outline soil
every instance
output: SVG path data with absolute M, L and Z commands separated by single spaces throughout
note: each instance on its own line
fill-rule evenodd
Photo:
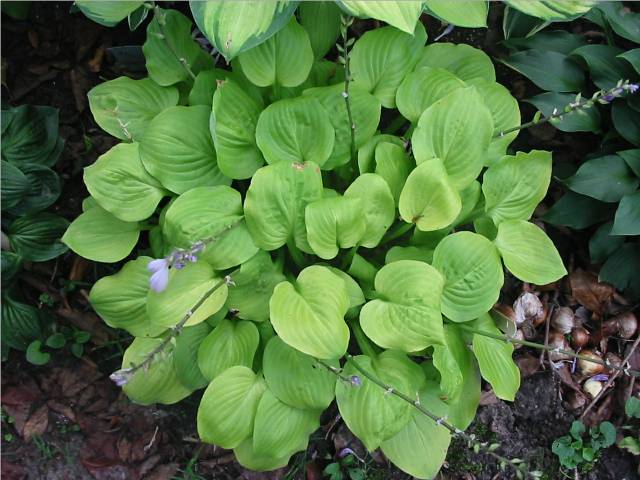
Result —
M 322 470 L 343 448 L 350 448 L 363 460 L 357 463 L 367 479 L 405 479 L 412 478 L 389 465 L 379 451 L 368 455 L 361 443 L 350 434 L 332 406 L 322 417 L 322 428 L 313 435 L 308 451 L 294 456 L 288 468 L 266 474 L 250 472 L 237 465 L 231 452 L 199 443 L 194 418 L 201 392 L 174 406 L 133 406 L 107 376 L 118 367 L 121 356 L 131 337 L 105 327 L 90 308 L 85 297 L 91 284 L 115 268 L 85 261 L 69 253 L 55 262 L 27 265 L 18 285 L 25 299 L 45 310 L 53 322 L 72 325 L 92 333 L 90 347 L 80 361 L 64 351 L 42 368 L 27 363 L 22 352 L 12 352 L 2 366 L 2 476 L 8 480 L 117 479 L 290 479 L 322 479 Z M 99 26 L 78 13 L 69 12 L 72 3 L 32 2 L 28 21 L 18 21 L 2 15 L 2 106 L 26 104 L 49 105 L 60 109 L 60 132 L 67 144 L 56 168 L 63 181 L 63 194 L 51 210 L 71 220 L 77 216 L 86 193 L 81 170 L 117 142 L 94 125 L 85 95 L 92 86 L 120 75 L 140 76 L 134 65 L 115 64 L 108 51 L 113 46 L 140 45 L 144 39 L 144 27 L 133 33 L 124 24 L 111 29 Z M 469 429 L 484 441 L 499 442 L 501 455 L 525 459 L 548 479 L 565 478 L 550 447 L 555 439 L 566 434 L 577 412 L 566 407 L 559 375 L 548 370 L 523 368 L 522 386 L 514 403 L 500 401 L 487 390 L 475 421 Z M 554 161 L 576 163 L 595 148 L 598 139 L 590 134 L 565 134 L 547 126 L 522 132 L 514 146 L 519 149 L 554 149 Z M 460 441 L 454 441 L 439 479 L 476 479 L 513 478 L 512 472 L 500 472 L 493 457 L 475 454 Z M 630 455 L 614 447 L 605 451 L 594 470 L 580 477 L 592 480 L 617 480 L 638 478 L 637 461 Z M 493 8 L 489 29 L 456 29 L 443 40 L 476 45 L 497 59 L 504 53 L 497 42 L 501 37 L 499 10 Z M 569 264 L 587 268 L 586 238 L 564 230 L 549 229 L 549 233 Z M 538 92 L 519 75 L 495 61 L 498 79 L 520 100 Z M 524 287 L 510 278 L 502 295 L 511 302 Z M 444 28 L 437 20 L 426 18 L 430 41 Z M 612 409 L 597 414 L 620 423 Z M 523 119 L 532 115 L 533 110 L 522 103 Z M 41 301 L 43 292 L 53 299 L 51 306 Z M 531 357 L 531 353 L 520 351 L 517 358 Z

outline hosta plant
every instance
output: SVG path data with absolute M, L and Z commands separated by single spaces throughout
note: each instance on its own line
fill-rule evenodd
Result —
M 177 402 L 199 389 L 204 389 L 196 420 L 202 440 L 234 451 L 240 464 L 255 470 L 271 470 L 286 465 L 292 454 L 307 448 L 309 435 L 319 427 L 320 414 L 335 400 L 343 420 L 371 451 L 379 447 L 399 468 L 419 478 L 432 478 L 443 463 L 452 433 L 462 432 L 472 422 L 479 401 L 481 376 L 492 385 L 498 398 L 513 400 L 521 378 L 511 357 L 513 345 L 482 335 L 500 333 L 488 312 L 497 300 L 504 280 L 504 268 L 523 281 L 545 285 L 565 275 L 565 268 L 549 237 L 530 218 L 549 187 L 552 155 L 545 151 L 507 152 L 518 131 L 502 132 L 521 123 L 518 105 L 507 89 L 496 82 L 493 64 L 483 52 L 467 45 L 425 44 L 428 36 L 419 21 L 408 32 L 390 25 L 365 32 L 357 41 L 348 37 L 351 21 L 332 4 L 302 4 L 295 18 L 285 4 L 253 11 L 256 22 L 228 31 L 228 10 L 242 9 L 241 4 L 195 3 L 191 7 L 201 29 L 222 54 L 233 59 L 230 69 L 219 69 L 190 37 L 191 21 L 178 12 L 156 8 L 144 47 L 149 79 L 114 78 L 89 92 L 91 111 L 101 128 L 123 140 L 86 169 L 84 179 L 91 196 L 84 201 L 84 212 L 68 229 L 63 240 L 80 255 L 100 262 L 117 262 L 129 257 L 137 245 L 149 245 L 146 254 L 126 261 L 119 272 L 98 281 L 89 294 L 93 307 L 110 326 L 125 329 L 135 336 L 113 378 L 133 401 L 144 404 Z M 401 138 L 380 126 L 398 114 L 403 121 Z M 323 59 L 339 35 L 337 62 Z M 337 25 L 328 38 L 325 24 Z M 323 22 L 306 21 L 322 14 Z

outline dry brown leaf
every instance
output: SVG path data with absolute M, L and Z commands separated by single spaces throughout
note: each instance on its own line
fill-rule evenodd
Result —
M 36 410 L 28 419 L 25 423 L 22 433 L 24 439 L 28 441 L 35 436 L 40 436 L 44 434 L 48 427 L 49 415 L 49 409 L 46 404 Z
M 602 316 L 607 304 L 612 300 L 615 290 L 611 285 L 598 282 L 598 277 L 593 273 L 578 269 L 570 274 L 569 279 L 573 298 L 580 304 L 596 314 L 598 317 Z
M 530 354 L 526 354 L 515 361 L 521 373 L 523 378 L 530 376 L 540 370 L 540 359 Z

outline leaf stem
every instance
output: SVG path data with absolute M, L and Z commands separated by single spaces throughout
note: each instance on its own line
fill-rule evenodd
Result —
M 413 228 L 416 225 L 413 223 L 407 223 L 403 221 L 403 222 L 399 224 L 394 228 L 388 231 L 381 241 L 379 245 L 382 245 L 392 241 L 402 236 Z
M 350 131 L 350 142 L 351 162 L 355 163 L 357 160 L 357 153 L 355 135 L 356 126 L 354 122 L 352 113 L 349 90 L 349 85 L 351 80 L 350 61 L 350 53 L 349 48 L 351 43 L 348 37 L 348 29 L 353 23 L 353 17 L 343 16 L 341 18 L 341 29 L 342 45 L 338 49 L 342 54 L 340 58 L 344 66 L 344 72 L 345 76 L 344 83 L 344 90 L 342 94 L 345 101 Z
M 465 440 L 470 448 L 474 448 L 477 453 L 481 451 L 497 459 L 501 465 L 508 465 L 515 470 L 536 479 L 539 478 L 538 472 L 530 472 L 526 469 L 526 465 L 521 459 L 510 459 L 498 454 L 493 451 L 500 445 L 496 444 L 491 445 L 487 442 L 481 442 L 476 439 L 475 435 L 469 434 L 447 422 L 446 418 L 438 416 L 423 406 L 417 393 L 415 399 L 385 383 L 360 365 L 354 356 L 347 354 L 346 357 L 359 372 L 370 381 L 382 389 L 387 393 L 395 396 L 410 404 L 421 413 L 429 418 L 439 425 L 449 430 L 452 436 L 461 438 Z M 317 360 L 319 364 L 323 366 L 336 375 L 341 375 L 340 379 L 345 379 L 355 386 L 352 388 L 359 388 L 350 378 L 346 377 L 342 374 L 342 370 L 338 370 L 322 360 Z
M 287 248 L 292 259 L 296 266 L 300 268 L 304 268 L 306 264 L 306 261 L 303 254 L 300 249 L 298 249 L 293 240 L 289 239 L 287 242 Z
M 479 330 L 464 324 L 459 324 L 455 324 L 461 329 L 470 333 L 476 334 L 490 338 L 504 341 L 510 343 L 517 344 L 562 354 L 582 360 L 603 365 L 613 370 L 616 370 L 632 376 L 640 377 L 640 371 L 635 370 L 614 365 L 609 361 L 594 358 L 576 353 L 571 350 L 567 350 L 548 345 L 541 344 L 524 340 L 515 339 L 505 334 L 496 334 Z
M 358 346 L 363 354 L 373 359 L 378 357 L 378 353 L 376 352 L 375 348 L 371 343 L 364 333 L 361 327 L 357 318 L 355 318 L 349 322 L 351 328 L 353 332 Z

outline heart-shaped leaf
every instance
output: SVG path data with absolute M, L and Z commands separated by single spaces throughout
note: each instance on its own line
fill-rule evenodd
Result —
M 232 321 L 223 319 L 198 347 L 198 365 L 202 373 L 207 380 L 213 380 L 228 368 L 239 365 L 251 368 L 259 341 L 259 333 L 254 324 L 248 321 Z
M 298 8 L 298 14 L 300 18 L 300 23 L 307 32 L 316 59 L 320 59 L 324 57 L 332 47 L 336 44 L 336 40 L 340 32 L 341 18 L 341 12 L 338 6 L 333 2 L 301 2 Z
M 60 194 L 60 182 L 57 174 L 49 168 L 38 164 L 21 164 L 19 168 L 29 182 L 29 189 L 19 203 L 8 209 L 8 213 L 17 216 L 36 214 L 54 203 L 58 198 Z
M 494 67 L 488 55 L 481 50 L 466 44 L 457 44 L 439 42 L 431 44 L 426 47 L 422 50 L 420 59 L 416 65 L 416 69 L 425 66 L 436 68 L 443 68 L 450 71 L 460 79 L 470 85 L 475 85 L 488 82 L 495 82 L 496 79 Z
M 116 25 L 143 4 L 143 0 L 133 0 L 115 1 L 101 0 L 97 1 L 93 0 L 78 0 L 75 4 L 80 11 L 91 20 L 107 27 L 112 27 Z
M 257 375 L 249 368 L 242 366 L 235 366 L 226 370 L 209 384 L 202 398 L 198 409 L 197 420 L 198 434 L 203 441 L 225 448 L 235 448 L 252 435 L 253 431 L 255 415 L 261 398 L 267 387 L 261 374 Z
M 194 188 L 178 197 L 166 211 L 162 230 L 168 244 L 175 247 L 188 248 L 196 241 L 205 241 L 206 245 L 199 257 L 206 261 L 216 270 L 223 270 L 238 265 L 254 256 L 258 249 L 254 244 L 246 225 L 242 219 L 243 213 L 240 193 L 230 187 L 224 186 Z
M 379 99 L 383 106 L 387 108 L 395 107 L 396 91 L 407 73 L 412 71 L 421 53 L 421 48 L 426 41 L 427 36 L 422 24 L 417 23 L 413 33 L 413 25 L 409 34 L 392 27 L 384 27 L 371 30 L 363 34 L 354 45 L 350 55 L 350 62 L 353 84 L 369 92 Z M 384 5 L 388 2 L 379 2 Z
M 305 81 L 312 67 L 314 56 L 308 35 L 303 27 L 292 17 L 284 28 L 259 45 L 244 52 L 238 58 L 243 72 L 252 83 L 260 87 L 267 87 L 273 85 L 285 87 L 294 87 Z
M 308 204 L 322 197 L 322 179 L 319 167 L 313 163 L 299 163 L 279 162 L 258 170 L 252 178 L 245 200 L 244 207 L 247 226 L 254 242 L 259 248 L 270 251 L 279 248 L 290 240 L 294 241 L 297 248 L 307 252 L 312 252 L 307 240 L 305 221 L 305 209 Z
M 271 164 L 282 162 L 290 163 L 295 162 L 301 163 L 311 161 L 322 167 L 329 157 L 334 147 L 335 133 L 328 113 L 314 97 L 304 96 L 291 99 L 286 99 L 275 102 L 268 107 L 261 113 L 256 126 L 256 141 L 267 162 Z
M 143 369 L 137 370 L 123 387 L 125 394 L 133 401 L 139 404 L 148 405 L 155 403 L 173 404 L 187 397 L 193 391 L 181 383 L 178 379 L 173 361 L 173 345 L 169 344 L 163 351 L 163 355 L 155 355 L 150 363 Z M 150 338 L 136 337 L 129 347 L 125 350 L 122 362 L 122 368 L 127 369 L 140 364 L 147 359 L 148 355 L 163 342 L 163 338 Z
M 307 238 L 312 249 L 320 258 L 329 259 L 335 258 L 341 248 L 349 248 L 355 246 L 362 238 L 366 230 L 365 218 L 362 214 L 363 204 L 360 199 L 343 196 L 337 196 L 320 199 L 307 205 L 305 212 L 305 222 L 307 230 Z
M 170 270 L 168 286 L 161 292 L 150 290 L 147 299 L 147 313 L 153 324 L 167 328 L 177 325 L 183 318 L 205 295 L 211 289 L 222 280 L 215 276 L 214 269 L 207 263 L 202 260 L 196 263 L 192 263 L 179 270 L 174 268 Z M 186 326 L 195 325 L 203 321 L 220 310 L 226 301 L 228 285 L 224 284 L 215 290 L 193 314 L 186 323 Z
M 123 328 L 136 337 L 156 336 L 164 331 L 165 327 L 153 324 L 147 314 L 146 307 L 147 295 L 149 291 L 149 271 L 147 267 L 152 258 L 143 256 L 131 261 L 127 262 L 120 271 L 113 275 L 103 277 L 96 282 L 91 290 L 89 299 L 93 308 L 108 325 L 114 328 Z
M 443 98 L 424 111 L 412 136 L 412 143 L 417 164 L 434 157 L 440 158 L 454 186 L 462 190 L 477 178 L 483 166 L 483 161 L 492 138 L 493 124 L 491 113 L 485 106 L 477 90 L 473 88 L 457 90 Z
M 32 187 L 27 176 L 17 167 L 4 160 L 1 160 L 1 171 L 0 175 L 2 179 L 1 190 L 1 201 L 3 210 L 8 209 L 17 205 L 30 193 Z
M 326 409 L 333 400 L 336 381 L 335 375 L 319 365 L 315 359 L 289 346 L 276 335 L 270 340 L 265 348 L 263 362 L 264 376 L 269 388 L 278 399 L 286 404 L 298 409 L 319 411 Z M 340 363 L 336 360 L 327 362 L 338 369 Z
M 174 353 L 174 364 L 178 378 L 182 384 L 192 389 L 200 389 L 206 387 L 210 381 L 203 374 L 198 365 L 198 347 L 211 331 L 211 327 L 206 321 L 199 324 L 184 328 L 177 337 Z
M 439 18 L 444 22 L 460 27 L 475 28 L 487 26 L 487 18 L 489 6 L 487 1 L 465 0 L 459 0 L 453 3 L 447 0 L 425 0 L 425 6 L 428 12 Z
M 302 270 L 298 276 L 295 285 L 289 282 L 283 282 L 276 286 L 270 302 L 271 323 L 281 339 L 294 348 L 314 357 L 324 359 L 337 359 L 346 353 L 349 339 L 349 329 L 344 321 L 344 316 L 349 307 L 349 296 L 344 282 L 327 268 L 320 266 L 311 266 Z
M 19 218 L 12 222 L 7 232 L 11 248 L 25 260 L 41 262 L 55 258 L 65 252 L 67 248 L 60 240 L 69 224 L 65 219 L 56 215 L 49 213 L 40 213 L 38 214 Z
M 100 84 L 91 89 L 87 95 L 91 112 L 97 124 L 108 133 L 122 140 L 129 141 L 140 140 L 150 121 L 158 114 L 167 108 L 177 105 L 179 98 L 178 89 L 171 87 L 162 87 L 150 79 L 133 80 L 127 77 L 120 77 Z
M 399 199 L 399 209 L 402 219 L 408 223 L 415 223 L 418 229 L 424 231 L 433 231 L 441 229 L 451 224 L 458 216 L 462 207 L 460 195 L 447 174 L 443 162 L 438 158 L 432 158 L 421 163 L 413 170 L 407 179 Z
M 445 280 L 442 301 L 442 313 L 448 318 L 456 322 L 462 322 L 471 320 L 488 311 L 497 301 L 504 278 L 498 250 L 491 242 L 481 235 L 470 232 L 465 231 L 452 234 L 444 238 L 435 249 L 433 260 L 433 266 L 441 273 Z
M 364 444 L 369 451 L 375 450 L 386 440 L 390 439 L 403 429 L 411 419 L 413 406 L 398 397 L 389 394 L 362 374 L 359 370 L 354 367 L 354 361 L 366 371 L 405 395 L 414 397 L 424 384 L 425 379 L 421 368 L 405 355 L 397 351 L 387 350 L 374 359 L 363 355 L 350 358 L 344 367 L 342 374 L 347 378 L 357 377 L 357 381 L 347 382 L 339 380 L 336 384 L 336 397 L 340 414 L 349 428 Z
M 84 181 L 92 197 L 105 209 L 121 220 L 128 222 L 133 222 L 145 219 L 152 215 L 162 198 L 168 193 L 144 168 L 139 156 L 139 149 L 137 143 L 128 144 L 122 143 L 115 146 L 109 151 L 98 158 L 97 162 L 84 169 Z
M 215 150 L 209 128 L 210 109 L 205 106 L 200 105 L 189 107 L 179 106 L 166 109 L 150 122 L 140 143 L 140 156 L 146 170 L 166 188 L 173 192 L 181 194 L 197 186 L 226 185 L 230 183 L 230 179 L 224 176 L 217 166 Z
M 544 232 L 536 225 L 523 220 L 501 222 L 498 228 L 498 232 L 495 242 L 507 268 L 520 280 L 538 285 L 545 285 L 558 280 L 567 274 L 561 258 L 553 243 Z
M 342 0 L 339 4 L 354 16 L 364 18 L 368 17 L 383 21 L 409 34 L 414 34 L 414 30 L 422 10 L 422 6 L 421 2 L 391 1 L 364 1 Z
M 515 156 L 505 156 L 489 168 L 484 174 L 482 188 L 485 198 L 485 210 L 496 225 L 505 220 L 526 220 L 530 218 L 535 208 L 545 196 L 549 186 L 551 175 L 551 153 L 543 151 L 534 151 L 527 153 L 518 152 Z
M 360 323 L 365 334 L 381 347 L 400 350 L 406 352 L 415 352 L 434 344 L 442 344 L 444 340 L 442 321 L 440 310 L 440 301 L 444 280 L 436 269 L 425 263 L 413 260 L 401 260 L 386 265 L 380 269 L 375 278 L 375 288 L 377 298 L 365 304 L 360 313 Z
M 256 125 L 263 106 L 261 102 L 246 93 L 241 86 L 231 80 L 227 80 L 220 83 L 213 97 L 213 103 L 211 119 L 211 130 L 217 155 L 217 161 L 221 172 L 233 179 L 244 179 L 249 178 L 264 164 L 264 159 L 256 143 L 255 134 Z

